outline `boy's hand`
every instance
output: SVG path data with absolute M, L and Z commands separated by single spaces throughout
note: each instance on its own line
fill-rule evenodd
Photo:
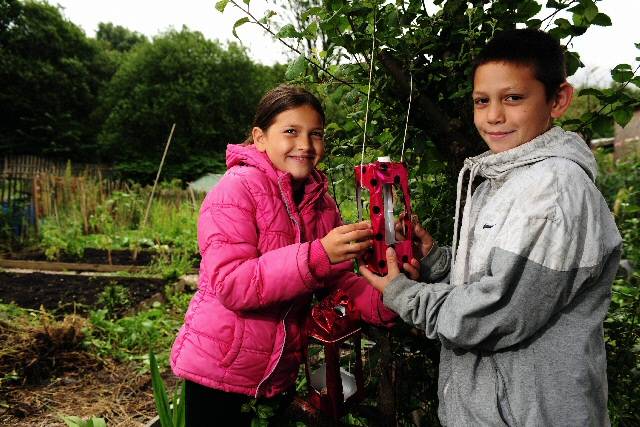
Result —
M 363 221 L 358 223 L 345 225 L 337 227 L 332 230 L 324 237 L 320 241 L 329 257 L 331 264 L 335 264 L 344 261 L 353 259 L 359 256 L 368 248 L 372 245 L 372 239 L 373 231 L 369 221 Z
M 434 241 L 433 237 L 430 234 L 420 223 L 417 216 L 414 215 L 412 218 L 412 222 L 414 223 L 414 239 L 418 242 L 418 247 L 416 253 L 420 253 L 422 258 L 428 255 L 433 247 Z
M 359 269 L 363 277 L 369 281 L 371 285 L 381 292 L 384 292 L 384 290 L 392 280 L 401 274 L 398 267 L 397 258 L 394 248 L 389 247 L 386 251 L 386 258 L 388 267 L 388 271 L 387 275 L 382 277 L 375 274 L 362 264 Z M 409 264 L 405 263 L 405 268 Z
M 414 234 L 413 238 L 414 242 L 414 253 L 421 258 L 427 256 L 433 248 L 434 240 L 430 234 L 420 223 L 418 216 L 414 214 L 411 217 L 411 221 L 414 227 Z M 413 280 L 418 280 L 420 273 L 420 263 L 417 258 L 412 258 L 409 263 L 403 263 L 403 270 L 408 277 Z M 403 231 L 404 225 L 403 219 L 406 214 L 404 212 L 399 215 L 399 221 L 395 223 L 396 235 L 396 240 L 400 241 L 405 240 Z

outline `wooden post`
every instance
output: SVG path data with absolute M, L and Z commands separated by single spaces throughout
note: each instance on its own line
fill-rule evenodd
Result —
M 148 202 L 142 224 L 141 229 L 145 227 L 147 221 L 150 208 L 154 194 L 164 162 L 175 128 L 176 124 L 174 123 L 171 129 L 164 151 L 152 189 Z
M 39 204 L 39 174 L 37 173 L 33 175 L 32 192 L 32 198 L 34 213 L 34 226 L 36 235 L 40 234 L 39 233 L 39 217 L 40 217 L 39 213 L 40 209 Z

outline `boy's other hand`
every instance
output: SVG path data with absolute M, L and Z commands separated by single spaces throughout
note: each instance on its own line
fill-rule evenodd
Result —
M 362 263 L 359 269 L 363 277 L 375 288 L 383 293 L 385 289 L 392 280 L 401 274 L 397 262 L 397 256 L 393 248 L 389 247 L 386 251 L 386 257 L 388 268 L 388 272 L 386 276 L 378 276 L 372 272 Z M 409 265 L 406 262 L 405 266 Z
M 334 264 L 348 260 L 354 259 L 362 254 L 368 248 L 372 245 L 373 230 L 369 221 L 364 221 L 357 223 L 344 225 L 337 227 L 332 230 L 324 237 L 320 241 L 329 257 L 331 264 Z
M 434 244 L 434 239 L 430 234 L 420 223 L 417 216 L 412 216 L 412 221 L 414 224 L 414 239 L 418 246 L 418 250 L 414 253 L 420 253 L 422 258 L 428 255 L 432 249 Z

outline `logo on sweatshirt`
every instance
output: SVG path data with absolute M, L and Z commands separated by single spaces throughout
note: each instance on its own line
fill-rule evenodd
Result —
M 482 228 L 484 229 L 488 229 L 493 227 L 496 224 L 484 224 Z

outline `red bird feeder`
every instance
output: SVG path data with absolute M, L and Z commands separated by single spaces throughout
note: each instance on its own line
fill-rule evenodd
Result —
M 306 324 L 307 345 L 305 347 L 305 370 L 309 393 L 309 403 L 316 408 L 331 416 L 336 420 L 345 415 L 349 407 L 361 400 L 364 392 L 364 381 L 361 354 L 361 330 L 358 323 L 359 315 L 352 305 L 347 294 L 341 290 L 324 299 L 312 309 Z M 340 349 L 347 344 L 351 344 L 349 354 L 354 354 L 350 351 L 355 349 L 355 360 L 353 374 L 340 367 Z M 319 347 L 324 353 L 324 363 L 312 363 L 316 355 L 308 350 L 313 347 Z
M 367 268 L 380 275 L 386 275 L 388 271 L 386 259 L 386 249 L 390 246 L 394 248 L 398 257 L 399 268 L 402 269 L 402 264 L 409 261 L 413 256 L 412 240 L 413 234 L 413 226 L 411 222 L 411 209 L 407 167 L 404 162 L 391 162 L 389 157 L 380 157 L 375 163 L 355 166 L 356 196 L 359 220 L 363 219 L 363 212 L 362 187 L 370 192 L 369 211 L 374 237 L 373 245 L 364 255 L 363 259 Z M 403 215 L 397 219 L 393 208 L 399 206 Z

